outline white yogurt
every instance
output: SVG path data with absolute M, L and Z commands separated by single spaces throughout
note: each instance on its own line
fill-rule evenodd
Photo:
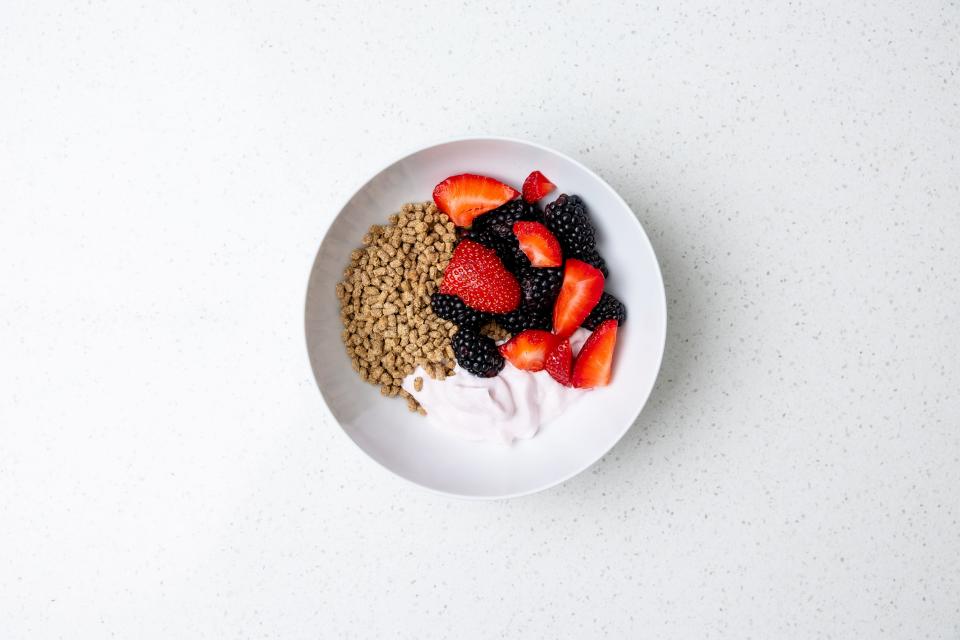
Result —
M 509 442 L 534 437 L 541 427 L 559 415 L 587 391 L 559 385 L 546 371 L 534 373 L 518 369 L 507 362 L 500 374 L 491 378 L 476 377 L 457 366 L 454 375 L 442 381 L 430 378 L 422 368 L 418 368 L 404 379 L 403 388 L 414 396 L 427 412 L 427 418 L 434 426 L 470 440 L 488 440 Z M 576 354 L 590 332 L 579 328 L 571 338 L 572 351 Z M 416 377 L 423 378 L 422 391 L 415 391 L 413 382 Z

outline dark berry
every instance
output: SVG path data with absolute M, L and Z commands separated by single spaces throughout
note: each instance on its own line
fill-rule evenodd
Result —
M 572 254 L 567 257 L 575 258 L 593 266 L 601 271 L 605 278 L 609 276 L 609 271 L 606 263 L 604 259 L 595 248 L 594 248 L 579 254 Z
M 533 309 L 521 307 L 511 312 L 495 316 L 496 322 L 504 329 L 514 335 L 519 333 L 526 329 L 537 329 L 548 331 L 552 330 L 552 308 L 548 306 Z
M 472 229 L 479 231 L 486 230 L 492 230 L 501 236 L 508 234 L 512 235 L 513 223 L 522 220 L 535 220 L 538 216 L 536 208 L 531 204 L 521 199 L 514 199 L 474 219 Z
M 561 194 L 555 201 L 547 205 L 544 214 L 544 223 L 559 241 L 566 257 L 586 255 L 588 251 L 594 249 L 596 241 L 595 232 L 583 201 L 576 195 Z
M 435 315 L 451 322 L 461 327 L 477 328 L 484 319 L 484 314 L 467 306 L 460 297 L 452 294 L 434 293 L 431 297 L 431 307 Z
M 518 272 L 517 277 L 521 290 L 521 307 L 534 308 L 552 307 L 560 290 L 563 280 L 563 268 L 535 267 L 530 267 Z
M 497 249 L 500 239 L 498 235 L 489 230 L 479 230 L 474 229 L 464 231 L 462 237 L 468 239 L 472 240 L 489 248 Z
M 618 325 L 622 324 L 625 320 L 626 316 L 626 312 L 624 304 L 611 294 L 604 292 L 597 304 L 591 311 L 587 318 L 582 322 L 582 326 L 591 330 L 595 330 L 604 320 L 613 319 L 617 321 Z
M 464 237 L 475 241 L 490 248 L 494 249 L 506 268 L 512 272 L 517 273 L 526 267 L 530 266 L 529 260 L 520 247 L 517 239 L 513 233 L 511 227 L 499 223 L 472 229 L 464 233 Z
M 493 377 L 501 371 L 504 365 L 504 359 L 500 353 L 495 342 L 490 338 L 471 329 L 461 328 L 452 338 L 451 345 L 458 363 L 463 369 L 478 377 Z

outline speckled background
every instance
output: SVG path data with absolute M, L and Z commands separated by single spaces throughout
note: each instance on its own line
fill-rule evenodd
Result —
M 0 633 L 6 640 L 46 638 L 958 638 L 960 629 L 960 11 L 956 2 L 903 4 L 846 2 L 627 4 L 613 2 L 445 3 L 283 2 L 4 4 L 0 9 L 0 557 Z M 670 323 L 665 363 L 651 402 L 623 441 L 591 470 L 549 492 L 509 502 L 471 503 L 442 499 L 406 486 L 364 458 L 332 422 L 312 381 L 301 330 L 306 276 L 323 232 L 338 205 L 375 170 L 404 151 L 454 135 L 487 133 L 516 136 L 550 145 L 587 163 L 623 194 L 646 227 L 664 268 Z

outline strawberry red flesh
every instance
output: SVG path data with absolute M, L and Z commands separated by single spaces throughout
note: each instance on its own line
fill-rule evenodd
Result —
M 494 313 L 506 313 L 517 308 L 520 298 L 520 287 L 515 277 L 506 269 L 494 250 L 473 241 L 464 239 L 457 246 L 446 269 L 439 289 L 440 293 L 458 295 L 466 305 L 478 311 Z
M 496 208 L 520 195 L 517 191 L 508 185 L 489 177 L 472 174 L 460 174 L 449 177 L 437 184 L 433 192 L 433 198 L 437 206 L 459 227 L 470 227 L 474 218 Z
M 586 340 L 577 357 L 572 376 L 573 387 L 581 388 L 590 388 L 608 385 L 611 379 L 613 357 L 618 327 L 616 319 L 603 321 L 592 334 Z
M 572 364 L 573 360 L 571 347 L 568 339 L 560 339 L 557 345 L 547 356 L 544 364 L 544 368 L 554 380 L 565 386 L 572 386 Z
M 555 347 L 559 338 L 550 332 L 533 329 L 527 329 L 516 335 L 507 342 L 499 346 L 500 353 L 512 364 L 519 369 L 535 372 L 543 370 L 548 355 Z
M 562 265 L 562 251 L 559 243 L 555 236 L 542 223 L 529 221 L 518 221 L 513 226 L 513 231 L 517 238 L 520 248 L 535 267 L 557 267 Z
M 568 259 L 565 265 L 563 282 L 554 307 L 553 322 L 554 333 L 562 337 L 569 337 L 580 325 L 600 299 L 604 285 L 604 277 L 600 270 L 582 261 L 575 259 Z
M 525 180 L 522 186 L 522 192 L 524 200 L 531 203 L 536 202 L 555 189 L 555 185 L 548 180 L 540 171 L 533 171 Z

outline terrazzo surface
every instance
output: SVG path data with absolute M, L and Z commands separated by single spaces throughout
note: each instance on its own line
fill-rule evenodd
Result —
M 341 3 L 281 2 L 6 4 L 0 7 L 0 506 L 0 633 L 6 640 L 46 638 L 958 638 L 960 633 L 960 12 L 957 3 L 585 3 Z M 663 368 L 649 404 L 625 438 L 590 470 L 550 491 L 508 502 L 461 502 L 427 494 L 398 481 L 363 456 L 329 416 L 310 374 L 302 328 L 306 278 L 324 230 L 339 206 L 370 174 L 406 151 L 447 138 L 486 133 L 545 143 L 582 161 L 612 184 L 635 210 L 659 255 L 668 297 L 669 331 Z

